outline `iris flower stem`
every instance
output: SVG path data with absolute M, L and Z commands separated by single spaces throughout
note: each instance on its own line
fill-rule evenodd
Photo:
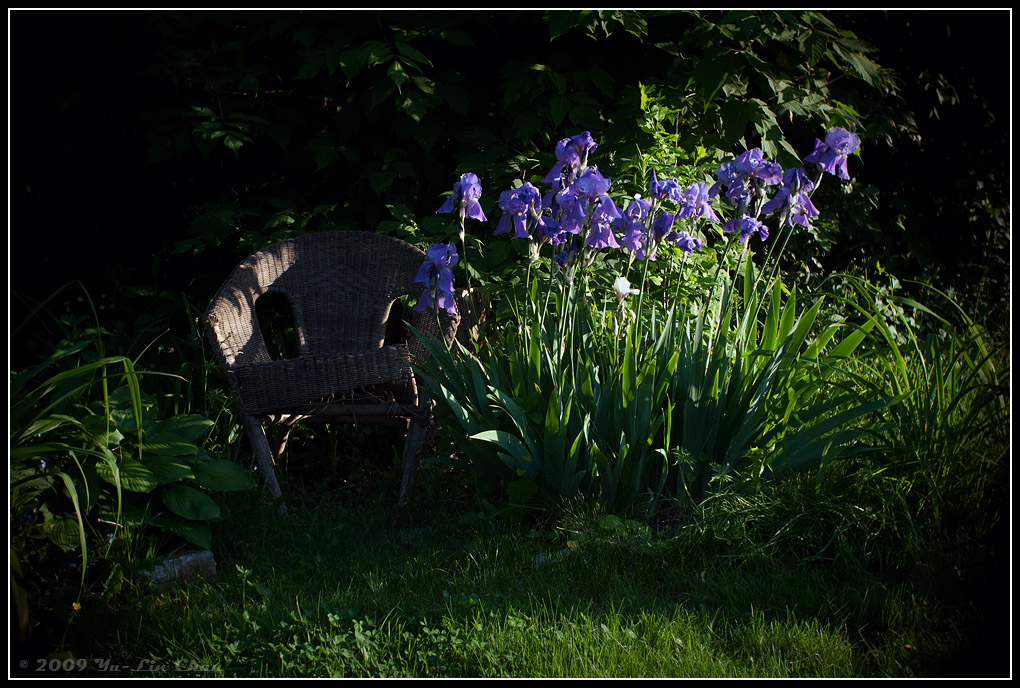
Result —
M 720 317 L 719 321 L 715 330 L 718 336 L 723 330 L 722 315 L 728 310 L 729 302 L 733 297 L 734 290 L 733 286 L 735 283 L 735 277 L 741 273 L 741 266 L 744 260 L 750 260 L 750 252 L 748 246 L 744 245 L 741 249 L 734 272 L 734 276 L 731 280 L 731 287 L 727 294 L 726 303 L 721 302 L 719 311 Z
M 437 330 L 437 334 L 442 340 L 449 354 L 452 353 L 450 345 L 443 331 L 439 310 L 440 309 L 438 301 L 438 292 L 434 292 L 433 294 L 435 318 L 436 318 Z
M 642 273 L 642 278 L 640 290 L 638 296 L 638 305 L 635 318 L 640 322 L 644 297 L 647 286 L 648 265 L 650 261 L 655 247 L 652 247 L 652 229 L 654 225 L 653 219 L 660 205 L 658 199 L 653 197 L 650 204 L 645 237 L 645 258 Z
M 725 259 L 735 239 L 735 235 L 731 234 L 728 239 L 718 263 L 709 291 L 704 296 L 704 303 L 703 308 L 707 309 L 711 307 L 711 299 L 714 292 L 718 285 L 720 275 L 722 267 L 725 263 Z M 721 303 L 720 315 L 723 309 Z M 721 329 L 717 326 L 716 330 Z M 738 267 L 739 269 L 739 260 Z
M 525 305 L 525 316 L 522 320 L 526 328 L 532 317 L 531 288 L 531 284 L 530 277 L 532 265 L 532 261 L 529 260 L 526 272 L 525 288 L 526 292 Z M 540 324 L 545 319 L 540 317 L 539 317 Z M 535 315 L 539 315 L 537 311 Z
M 463 252 L 462 261 L 464 265 L 465 278 L 467 286 L 468 292 L 470 295 L 471 287 L 470 272 L 468 268 L 468 261 L 466 241 L 465 210 L 462 208 L 459 215 L 459 237 Z
M 681 257 L 680 269 L 677 272 L 677 280 L 676 289 L 674 297 L 674 303 L 678 303 L 680 299 L 680 291 L 683 281 L 683 276 L 686 266 L 687 253 L 683 253 Z
M 473 326 L 477 327 L 479 324 L 475 315 L 473 296 L 473 290 L 471 282 L 468 258 L 467 253 L 465 219 L 466 209 L 462 206 L 458 215 L 459 223 L 459 238 L 463 253 L 462 260 L 464 267 L 464 271 L 466 287 L 463 304 L 467 313 L 474 322 L 469 324 L 469 328 Z M 473 343 L 475 338 L 471 338 Z
M 774 242 L 765 261 L 763 268 L 768 266 L 770 273 L 766 284 L 771 285 L 778 275 L 780 258 L 784 252 L 790 238 L 794 231 L 793 223 L 790 221 L 788 230 L 778 251 L 775 255 L 774 262 L 772 258 L 772 252 L 775 246 Z M 821 183 L 824 173 L 820 171 L 818 177 L 815 181 L 814 185 L 808 195 L 810 199 L 817 191 Z M 755 281 L 754 289 L 757 289 L 757 285 L 761 280 L 761 274 L 760 272 Z M 767 271 L 763 269 L 762 273 Z

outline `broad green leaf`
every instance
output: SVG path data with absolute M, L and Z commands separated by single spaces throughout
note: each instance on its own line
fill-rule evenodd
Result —
M 189 542 L 202 548 L 209 550 L 212 546 L 211 529 L 208 522 L 183 518 L 173 513 L 163 513 L 154 525 L 162 525 Z
M 325 58 L 324 54 L 310 56 L 299 68 L 295 76 L 298 79 L 310 79 L 317 76 L 324 64 Z
M 161 456 L 193 456 L 197 454 L 199 447 L 195 444 L 181 437 L 165 432 L 161 432 L 155 439 L 151 438 L 147 435 L 144 442 L 140 447 L 144 454 L 152 453 Z
M 397 41 L 396 46 L 398 53 L 412 61 L 421 64 L 431 66 L 431 62 L 429 60 L 422 52 L 410 45 L 401 41 Z
M 162 491 L 162 501 L 171 511 L 185 519 L 203 521 L 219 518 L 221 511 L 220 506 L 210 497 L 197 489 L 184 485 L 173 485 Z
M 118 446 L 125 439 L 123 434 L 118 430 L 116 426 L 111 420 L 104 416 L 88 416 L 82 420 L 82 424 L 85 429 L 97 442 L 103 446 Z
M 224 145 L 236 154 L 239 149 L 244 145 L 244 140 L 235 132 L 227 134 L 224 138 Z
M 166 457 L 154 456 L 147 456 L 143 462 L 161 484 L 165 484 L 178 482 L 195 478 L 195 474 L 189 464 Z
M 214 426 L 214 422 L 200 415 L 190 414 L 180 414 L 160 420 L 148 428 L 145 437 L 147 441 L 159 442 L 158 437 L 163 432 L 172 434 L 191 442 L 196 442 L 208 432 Z
M 160 483 L 155 473 L 143 463 L 135 459 L 128 458 L 113 466 L 105 462 L 96 464 L 96 469 L 101 478 L 115 485 L 119 484 L 123 489 L 134 492 L 148 493 L 157 487 Z
M 410 77 L 400 61 L 395 59 L 387 70 L 387 74 L 396 86 L 399 92 Z
M 558 394 L 550 394 L 545 417 L 545 431 L 547 435 L 554 435 L 560 432 L 561 425 L 561 417 L 560 419 L 561 409 L 560 400 Z
M 230 461 L 219 459 L 213 459 L 195 465 L 193 469 L 196 482 L 203 488 L 216 491 L 235 491 L 252 489 L 256 484 L 249 470 L 239 465 Z

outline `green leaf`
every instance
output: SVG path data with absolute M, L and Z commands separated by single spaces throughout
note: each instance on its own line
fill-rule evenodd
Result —
M 634 399 L 636 395 L 637 372 L 636 366 L 635 324 L 633 321 L 629 324 L 625 344 L 624 356 L 621 373 L 621 399 L 624 409 L 628 408 L 630 404 Z
M 398 40 L 395 45 L 399 54 L 412 61 L 425 65 L 432 66 L 432 64 L 426 56 L 420 51 L 408 44 Z
M 197 489 L 184 485 L 174 485 L 164 490 L 162 494 L 162 501 L 172 512 L 186 519 L 204 521 L 219 518 L 221 511 L 220 506 L 210 497 Z
M 143 463 L 135 459 L 128 458 L 121 461 L 119 465 L 113 466 L 105 462 L 97 463 L 96 467 L 98 475 L 108 482 L 115 485 L 119 483 L 122 488 L 129 491 L 146 493 L 150 492 L 161 483 L 155 473 Z
M 218 491 L 236 491 L 250 489 L 257 486 L 249 470 L 239 465 L 230 461 L 219 459 L 213 459 L 195 465 L 193 471 L 197 482 L 202 488 Z
M 565 95 L 560 95 L 550 101 L 550 111 L 553 117 L 554 125 L 560 126 L 570 110 L 571 104 L 570 98 Z
M 320 54 L 309 57 L 301 66 L 296 75 L 296 79 L 309 79 L 317 76 L 323 65 L 324 61 L 324 56 Z
M 398 91 L 401 91 L 403 85 L 409 79 L 409 75 L 400 61 L 395 59 L 387 70 L 387 74 L 397 87 Z
M 581 11 L 553 11 L 548 13 L 546 21 L 549 31 L 550 41 L 551 41 L 579 26 L 590 24 L 590 10 L 583 10 Z
M 71 478 L 65 473 L 58 473 L 65 487 L 65 492 L 71 500 L 75 510 L 75 533 L 78 537 L 78 543 L 81 549 L 83 576 L 87 563 L 87 549 L 85 537 L 84 521 L 81 507 L 75 485 Z M 71 520 L 65 518 L 65 522 Z
M 186 463 L 169 458 L 154 456 L 150 456 L 145 459 L 144 464 L 152 473 L 161 484 L 175 483 L 184 480 L 194 479 L 195 476 L 190 465 Z
M 314 158 L 317 165 L 316 171 L 319 171 L 328 166 L 338 162 L 339 158 L 335 149 L 331 147 L 327 147 L 323 146 L 318 148 L 314 151 Z
M 155 440 L 147 436 L 140 448 L 144 454 L 152 453 L 160 456 L 167 457 L 194 456 L 198 452 L 199 448 L 195 443 L 188 441 L 181 437 L 165 432 L 159 434 Z
M 500 430 L 488 430 L 471 435 L 471 439 L 489 442 L 504 450 L 501 455 L 508 468 L 522 476 L 533 479 L 537 473 L 538 468 L 534 459 L 520 439 L 508 432 Z
M 561 410 L 559 397 L 555 394 L 550 394 L 545 419 L 545 429 L 547 436 L 555 435 L 560 432 L 561 424 L 560 414 Z
M 82 530 L 76 513 L 59 513 L 53 514 L 47 513 L 43 526 L 43 531 L 48 539 L 66 552 L 76 548 L 83 552 L 87 551 L 82 538 Z
M 162 525 L 189 542 L 201 548 L 208 549 L 212 548 L 211 529 L 209 523 L 202 521 L 191 520 L 183 518 L 173 513 L 164 513 L 153 525 Z
M 757 109 L 753 103 L 733 98 L 725 101 L 720 107 L 720 115 L 723 125 L 723 146 L 727 148 L 734 146 L 745 136 L 748 125 L 753 119 Z
M 213 421 L 197 414 L 181 414 L 160 420 L 149 428 L 146 434 L 146 441 L 157 441 L 160 434 L 165 432 L 182 438 L 187 441 L 196 442 L 206 434 L 214 425 Z
M 235 134 L 237 133 L 228 133 L 224 139 L 224 145 L 235 153 L 244 145 L 244 141 Z
M 116 425 L 104 416 L 88 416 L 80 422 L 86 431 L 101 445 L 110 447 L 119 445 L 121 441 L 125 439 L 122 433 L 117 429 Z

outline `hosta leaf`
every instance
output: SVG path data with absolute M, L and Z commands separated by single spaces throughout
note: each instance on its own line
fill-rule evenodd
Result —
M 210 525 L 206 522 L 182 518 L 172 513 L 164 513 L 153 525 L 162 525 L 189 542 L 205 549 L 210 549 L 212 545 Z
M 148 428 L 146 435 L 146 441 L 158 441 L 159 435 L 166 433 L 180 437 L 191 442 L 197 442 L 215 424 L 205 417 L 193 414 L 182 414 L 160 420 Z
M 141 446 L 141 450 L 146 454 L 150 453 L 166 457 L 175 456 L 173 457 L 194 456 L 199 449 L 196 444 L 181 437 L 168 433 L 162 433 L 154 439 L 146 435 L 146 440 Z
M 218 518 L 220 514 L 220 506 L 208 495 L 194 488 L 184 485 L 174 485 L 163 491 L 162 496 L 163 503 L 174 513 L 186 519 L 203 521 Z
M 135 492 L 149 492 L 159 485 L 160 481 L 154 472 L 139 460 L 129 458 L 123 460 L 115 467 L 105 462 L 97 463 L 96 469 L 101 478 L 115 485 L 119 483 L 123 489 Z
M 211 490 L 220 491 L 234 491 L 250 489 L 255 486 L 255 482 L 250 472 L 243 467 L 230 461 L 219 459 L 214 459 L 194 465 L 194 475 L 197 482 L 201 487 Z
M 145 466 L 151 470 L 158 480 L 160 484 L 167 484 L 196 478 L 190 465 L 180 461 L 164 457 L 160 457 L 150 456 L 145 458 L 144 462 Z

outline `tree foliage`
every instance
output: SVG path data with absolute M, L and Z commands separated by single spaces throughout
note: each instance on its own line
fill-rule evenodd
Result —
M 41 256 L 37 270 L 20 270 L 18 282 L 48 293 L 57 276 L 93 280 L 108 270 L 117 284 L 156 281 L 193 289 L 197 299 L 216 288 L 204 280 L 250 249 L 292 234 L 341 227 L 369 228 L 422 242 L 450 237 L 450 219 L 434 215 L 457 175 L 468 170 L 481 176 L 488 211 L 501 190 L 546 172 L 555 141 L 587 129 L 598 134 L 604 174 L 638 186 L 647 163 L 707 175 L 716 161 L 742 147 L 759 146 L 784 166 L 807 153 L 811 139 L 830 126 L 845 126 L 863 137 L 861 187 L 845 197 L 829 191 L 826 215 L 787 252 L 805 258 L 799 268 L 805 277 L 884 255 L 883 266 L 904 277 L 946 277 L 959 286 L 979 281 L 997 293 L 1006 290 L 1001 264 L 1008 252 L 1008 171 L 993 153 L 1008 144 L 1008 127 L 996 84 L 996 41 L 979 38 L 998 26 L 990 14 L 772 11 L 235 11 L 17 12 L 12 17 L 12 202 L 17 226 L 44 225 L 47 232 L 15 231 L 11 249 Z M 502 265 L 498 254 L 470 264 L 495 276 Z M 972 268 L 936 272 L 937 266 L 956 261 L 963 249 Z M 954 175 L 939 175 L 931 156 L 951 156 Z M 931 33 L 950 22 L 967 46 Z M 48 238 L 59 234 L 63 251 L 53 252 Z M 947 240 L 963 231 L 967 241 Z
M 602 154 L 615 173 L 625 173 L 637 150 L 652 150 L 670 132 L 674 162 L 704 148 L 710 160 L 739 146 L 757 146 L 787 162 L 801 158 L 791 133 L 817 132 L 830 125 L 862 127 L 860 108 L 867 92 L 892 89 L 891 75 L 870 58 L 870 46 L 817 13 L 783 12 L 376 12 L 158 13 L 150 22 L 162 45 L 147 73 L 173 86 L 149 137 L 148 160 L 219 167 L 219 182 L 197 205 L 190 231 L 177 245 L 177 251 L 197 251 L 225 241 L 245 250 L 291 233 L 342 226 L 366 226 L 419 238 L 447 232 L 444 224 L 431 218 L 458 171 L 476 171 L 488 189 L 498 189 L 545 172 L 554 141 L 581 130 L 603 132 Z M 859 84 L 836 97 L 829 85 L 842 77 Z

